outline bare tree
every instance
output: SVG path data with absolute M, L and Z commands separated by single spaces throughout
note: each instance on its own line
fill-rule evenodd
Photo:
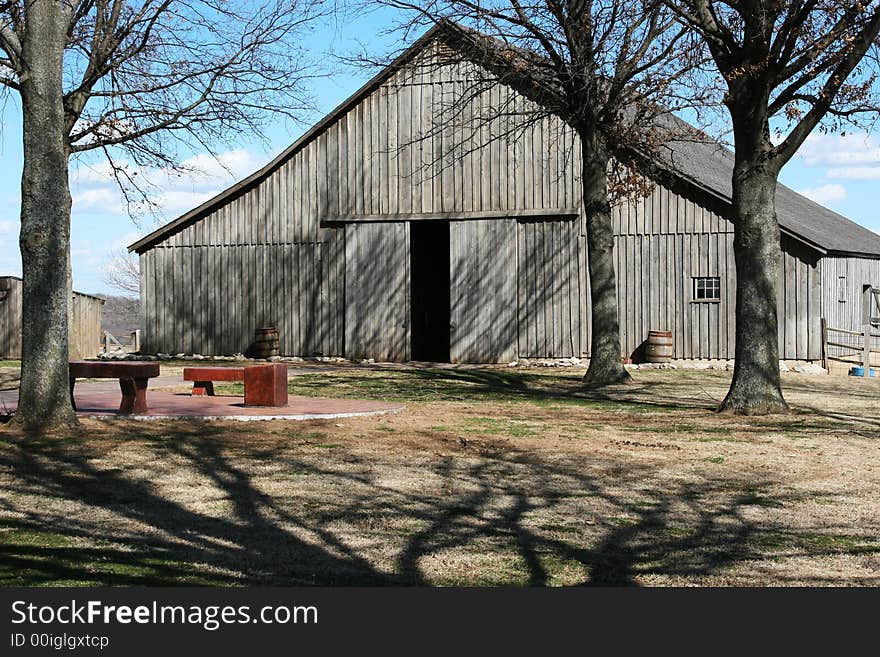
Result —
M 787 411 L 780 384 L 777 317 L 777 284 L 781 259 L 780 235 L 775 206 L 775 195 L 779 173 L 815 128 L 835 129 L 845 122 L 855 122 L 867 112 L 876 116 L 878 105 L 874 90 L 877 39 L 880 28 L 880 3 L 870 0 L 664 0 L 706 44 L 727 88 L 724 102 L 731 116 L 735 146 L 735 169 L 733 174 L 734 248 L 737 274 L 735 371 L 732 386 L 721 408 L 739 414 L 762 414 Z
M 140 296 L 140 269 L 138 256 L 123 249 L 112 252 L 103 268 L 103 280 L 109 286 L 128 297 Z
M 23 361 L 17 423 L 27 430 L 42 430 L 76 424 L 68 392 L 68 312 L 70 281 L 70 196 L 67 171 L 72 156 L 96 153 L 106 156 L 124 189 L 139 189 L 133 170 L 117 163 L 121 154 L 137 165 L 160 165 L 173 168 L 194 145 L 210 150 L 212 144 L 259 130 L 268 111 L 294 116 L 308 103 L 302 84 L 307 75 L 301 44 L 302 33 L 324 8 L 319 0 L 16 0 L 0 0 L 0 84 L 20 95 L 23 118 L 24 159 L 20 243 L 23 272 Z
M 612 204 L 619 189 L 646 188 L 642 185 L 616 185 L 618 178 L 610 175 L 614 163 L 627 165 L 624 170 L 637 177 L 639 167 L 654 160 L 660 146 L 673 136 L 682 123 L 660 119 L 682 105 L 693 105 L 699 94 L 693 91 L 685 96 L 676 94 L 700 58 L 700 50 L 688 42 L 688 31 L 677 24 L 675 14 L 658 0 L 608 0 L 580 1 L 556 0 L 476 2 L 469 0 L 437 0 L 421 5 L 398 0 L 379 1 L 410 13 L 409 29 L 420 22 L 442 26 L 445 40 L 458 55 L 479 65 L 477 69 L 529 99 L 538 119 L 551 113 L 566 122 L 580 138 L 582 169 L 582 195 L 586 217 L 592 320 L 590 366 L 584 378 L 586 385 L 606 385 L 630 380 L 621 360 L 621 347 L 613 254 Z

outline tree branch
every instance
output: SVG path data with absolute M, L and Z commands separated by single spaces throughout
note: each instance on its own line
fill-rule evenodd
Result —
M 809 135 L 831 109 L 835 99 L 848 78 L 876 40 L 880 31 L 880 8 L 877 8 L 857 35 L 849 41 L 844 57 L 831 73 L 816 96 L 816 101 L 808 112 L 789 133 L 783 142 L 773 149 L 773 157 L 786 162 L 794 155 Z M 834 112 L 839 116 L 844 116 L 839 109 Z

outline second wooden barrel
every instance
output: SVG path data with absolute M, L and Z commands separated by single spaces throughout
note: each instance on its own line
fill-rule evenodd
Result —
M 645 347 L 645 360 L 649 363 L 668 363 L 672 360 L 674 353 L 673 335 L 671 331 L 661 331 L 651 330 L 649 334 Z
M 278 356 L 280 352 L 279 337 L 279 332 L 277 328 L 271 327 L 256 329 L 253 350 L 253 358 L 268 358 Z

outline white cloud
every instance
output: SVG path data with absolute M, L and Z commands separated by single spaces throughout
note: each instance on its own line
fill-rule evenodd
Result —
M 19 232 L 19 220 L 0 220 L 0 237 L 8 237 L 17 236 Z
M 119 166 L 129 175 L 143 180 L 164 190 L 186 189 L 192 191 L 206 191 L 229 185 L 254 172 L 264 163 L 262 159 L 247 149 L 239 149 L 219 154 L 216 158 L 208 153 L 199 154 L 181 162 L 182 171 L 175 171 L 169 168 L 145 168 L 134 166 L 127 162 L 118 162 Z M 99 187 L 116 184 L 112 169 L 104 162 L 99 165 L 83 165 L 77 168 L 72 177 L 74 184 L 79 187 Z
M 218 189 L 205 192 L 173 190 L 163 194 L 154 200 L 158 207 L 160 213 L 167 217 L 176 217 L 199 206 L 223 190 Z
M 18 249 L 18 237 L 20 230 L 20 223 L 18 219 L 0 219 L 0 276 L 9 275 L 14 275 L 16 276 L 21 274 L 21 266 L 20 257 Z
M 264 162 L 253 153 L 244 149 L 239 149 L 220 154 L 218 158 L 206 154 L 201 154 L 187 160 L 183 163 L 186 168 L 192 169 L 194 173 L 189 178 L 188 183 L 196 185 L 201 184 L 215 184 L 220 181 L 237 181 L 256 171 Z
M 848 194 L 847 190 L 843 185 L 835 184 L 829 184 L 814 188 L 801 190 L 800 193 L 819 204 L 828 205 L 844 201 L 848 198 Z
M 183 171 L 176 171 L 166 168 L 147 169 L 131 166 L 127 163 L 120 163 L 148 192 L 158 214 L 166 219 L 171 219 L 194 208 L 263 166 L 263 158 L 244 148 L 219 154 L 217 158 L 204 152 L 182 162 Z M 74 212 L 107 215 L 126 215 L 128 210 L 109 165 L 105 163 L 98 166 L 80 166 L 72 175 Z
M 84 212 L 101 215 L 124 215 L 127 211 L 119 189 L 111 187 L 97 187 L 72 194 L 73 212 Z
M 844 136 L 837 134 L 817 134 L 813 133 L 805 142 L 799 151 L 798 156 L 807 166 L 814 167 L 826 166 L 849 167 L 864 165 L 880 164 L 880 140 L 873 136 L 864 133 L 858 134 L 848 134 Z
M 108 259 L 142 237 L 142 232 L 134 232 L 128 218 L 127 204 L 107 163 L 96 165 L 80 164 L 71 170 L 71 192 L 73 199 L 73 230 L 71 251 L 76 289 L 89 292 L 107 290 L 102 280 L 102 272 Z M 197 155 L 183 162 L 185 171 L 178 173 L 165 168 L 146 169 L 124 164 L 132 175 L 137 173 L 137 179 L 145 182 L 157 207 L 157 223 L 164 223 L 198 206 L 262 166 L 268 156 L 245 149 L 237 149 L 220 154 L 217 159 L 208 154 Z M 5 202 L 0 198 L 0 257 L 0 275 L 19 275 L 21 270 L 18 244 L 19 222 L 12 210 L 20 202 L 17 196 Z
M 142 237 L 142 234 L 138 232 L 128 232 L 109 243 L 104 245 L 103 249 L 109 253 L 121 250 L 127 250 L 128 246 L 137 241 Z
M 21 276 L 22 271 L 20 257 L 17 252 L 9 252 L 8 254 L 0 253 L 0 276 Z
M 797 156 L 807 167 L 827 168 L 823 177 L 832 180 L 880 180 L 880 138 L 864 133 L 842 135 L 836 134 L 813 134 L 805 141 Z
M 829 169 L 826 173 L 826 177 L 830 179 L 847 180 L 860 180 L 865 181 L 876 180 L 880 180 L 880 166 L 873 167 L 869 166 L 862 166 L 858 167 L 842 167 Z

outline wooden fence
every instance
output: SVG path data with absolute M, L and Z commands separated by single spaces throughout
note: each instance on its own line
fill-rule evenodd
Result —
M 103 331 L 102 341 L 103 349 L 102 354 L 106 355 L 135 353 L 139 353 L 141 349 L 141 330 L 135 330 L 129 334 L 118 339 L 108 331 Z
M 872 364 L 880 361 L 880 346 L 880 290 L 867 285 L 863 287 L 862 309 L 862 331 L 856 331 L 828 326 L 822 319 L 823 349 L 823 359 L 826 369 L 828 359 L 862 366 L 864 376 L 869 378 Z
M 69 351 L 71 359 L 95 358 L 101 348 L 101 325 L 104 300 L 90 295 L 73 292 L 70 309 L 70 320 Z M 21 359 L 22 341 L 22 280 L 17 277 L 0 277 L 0 358 Z

